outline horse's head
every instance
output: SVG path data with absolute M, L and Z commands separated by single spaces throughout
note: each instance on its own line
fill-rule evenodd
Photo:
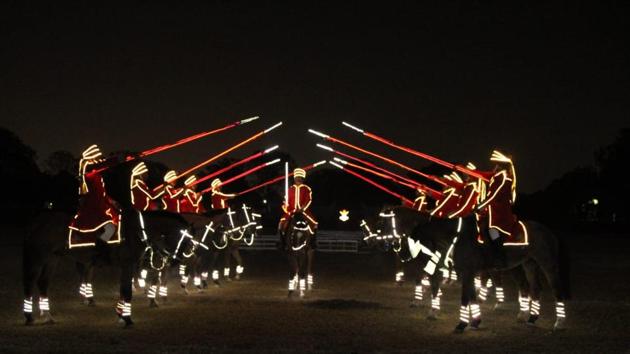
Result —
M 390 248 L 391 244 L 392 238 L 383 236 L 382 230 L 384 226 L 385 222 L 384 218 L 378 216 L 374 218 L 370 218 L 362 220 L 359 226 L 363 234 L 363 240 L 368 247 L 374 247 L 379 248 L 386 251 Z
M 241 224 L 240 232 L 244 242 L 249 246 L 253 245 L 254 240 L 257 235 L 259 229 L 262 229 L 262 225 L 260 223 L 261 214 L 253 212 L 252 208 L 245 204 L 244 203 L 240 209 L 241 213 Z
M 287 243 L 292 251 L 298 251 L 307 248 L 313 234 L 313 231 L 310 226 L 306 218 L 303 213 L 296 212 L 291 218 L 286 231 Z
M 379 235 L 382 239 L 391 243 L 393 249 L 399 256 L 403 262 L 407 262 L 417 257 L 423 249 L 419 241 L 419 234 L 418 225 L 426 222 L 430 219 L 427 215 L 421 214 L 414 210 L 401 206 L 383 208 L 379 214 L 381 221 L 379 227 Z

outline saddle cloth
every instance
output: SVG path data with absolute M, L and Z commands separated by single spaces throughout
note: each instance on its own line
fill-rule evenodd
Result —
M 68 242 L 68 248 L 87 247 L 94 247 L 96 244 L 96 238 L 100 236 L 103 231 L 101 227 L 95 231 L 87 232 L 82 232 L 78 230 L 69 227 Z M 117 226 L 116 230 L 110 239 L 107 243 L 110 244 L 118 244 L 121 242 L 120 229 L 121 222 Z
M 529 244 L 528 235 L 528 231 L 524 223 L 519 221 L 513 225 L 515 225 L 511 233 L 508 235 L 502 233 L 501 235 L 504 239 L 503 246 L 524 246 Z M 478 235 L 477 239 L 478 243 L 483 244 L 484 240 L 482 236 Z

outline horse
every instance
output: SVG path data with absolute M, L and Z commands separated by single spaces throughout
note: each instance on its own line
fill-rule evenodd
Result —
M 229 219 L 228 231 L 226 232 L 228 239 L 228 247 L 224 255 L 224 271 L 223 275 L 226 280 L 230 282 L 231 261 L 233 257 L 236 261 L 235 273 L 234 280 L 240 280 L 244 270 L 243 262 L 239 250 L 241 245 L 251 246 L 254 242 L 258 230 L 263 227 L 257 223 L 259 218 L 260 220 L 261 215 L 253 212 L 251 207 L 243 203 L 242 206 L 236 210 L 228 210 Z
M 307 287 L 307 277 L 309 274 L 308 259 L 308 255 L 312 248 L 313 236 L 313 232 L 305 216 L 301 212 L 297 212 L 292 215 L 287 225 L 285 232 L 281 235 L 283 243 L 283 247 L 286 252 L 289 263 L 290 271 L 290 276 L 288 286 L 288 297 L 292 297 L 294 291 L 298 288 L 300 297 L 304 297 Z
M 540 314 L 540 274 L 546 278 L 553 291 L 556 303 L 556 318 L 554 329 L 559 330 L 565 328 L 566 313 L 565 308 L 565 300 L 569 298 L 568 285 L 561 275 L 559 242 L 555 235 L 544 226 L 534 221 L 524 222 L 527 242 L 521 245 L 505 247 L 506 265 L 500 269 L 495 269 L 486 247 L 479 243 L 476 219 L 474 215 L 453 219 L 441 219 L 418 213 L 406 207 L 396 207 L 388 210 L 380 215 L 391 220 L 385 230 L 393 235 L 397 241 L 397 248 L 404 260 L 410 260 L 422 252 L 430 256 L 428 267 L 436 267 L 444 251 L 444 244 L 451 244 L 445 251 L 448 258 L 452 250 L 454 267 L 462 283 L 462 291 L 460 311 L 460 320 L 455 329 L 460 334 L 469 324 L 470 316 L 472 312 L 472 321 L 470 325 L 473 329 L 479 328 L 481 321 L 481 313 L 474 284 L 475 275 L 482 271 L 523 269 L 527 286 L 523 285 L 521 276 L 519 301 L 522 312 L 525 303 L 529 305 L 529 316 L 527 323 L 534 326 Z
M 73 216 L 62 212 L 44 212 L 38 216 L 25 240 L 23 250 L 23 288 L 24 294 L 23 313 L 26 319 L 25 324 L 30 325 L 34 324 L 33 311 L 33 298 L 35 284 L 38 288 L 40 313 L 47 323 L 54 323 L 50 310 L 48 291 L 51 275 L 60 256 L 68 255 L 81 265 L 91 278 L 92 267 L 101 263 L 111 263 L 120 266 L 120 297 L 116 307 L 117 313 L 126 326 L 134 325 L 131 316 L 132 282 L 133 272 L 143 254 L 149 250 L 160 253 L 162 258 L 176 258 L 191 247 L 191 237 L 188 231 L 188 224 L 178 215 L 160 211 L 139 213 L 135 210 L 125 209 L 121 212 L 123 223 L 120 228 L 121 244 L 114 245 L 88 247 L 68 248 L 68 224 Z

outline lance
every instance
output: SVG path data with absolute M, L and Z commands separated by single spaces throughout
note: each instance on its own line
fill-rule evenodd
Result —
M 274 164 L 280 161 L 279 157 L 278 159 L 261 164 L 253 168 L 243 172 L 222 182 L 221 181 L 221 186 L 224 186 L 233 182 L 237 180 L 253 173 L 261 169 Z M 214 188 L 210 187 L 200 192 L 202 194 L 206 193 L 212 190 Z
M 284 168 L 285 170 L 284 188 L 285 190 L 284 200 L 284 204 L 287 208 L 288 206 L 289 200 L 288 202 L 289 190 L 289 166 L 288 162 L 285 162 Z
M 342 124 L 358 132 L 367 137 L 385 144 L 395 148 L 425 159 L 448 168 L 454 170 L 456 170 L 476 178 L 488 181 L 488 177 L 477 171 L 472 170 L 465 167 L 448 162 L 432 156 L 404 146 L 399 145 L 389 140 L 369 132 L 367 132 L 362 129 L 352 125 L 346 122 L 342 122 Z
M 285 171 L 285 174 L 271 179 L 238 193 L 238 195 L 242 195 L 253 191 L 272 184 L 276 183 L 284 179 L 287 181 L 285 188 L 288 190 L 288 177 L 292 176 L 294 172 L 288 173 L 288 164 Z M 307 171 L 324 164 L 328 161 L 323 160 L 300 168 Z
M 252 136 L 244 140 L 214 156 L 186 170 L 177 176 L 175 179 L 178 179 L 206 165 L 216 160 L 237 149 L 257 139 L 278 127 L 282 125 L 282 122 L 279 122 L 271 127 L 259 132 Z
M 269 148 L 265 150 L 259 152 L 220 169 L 205 176 L 195 181 L 192 185 L 196 185 L 228 171 L 236 167 L 258 158 L 264 155 L 277 149 L 278 145 Z
M 343 167 L 345 166 L 340 165 L 333 161 L 329 161 L 329 163 L 336 167 L 337 167 L 346 172 L 368 183 L 397 198 L 401 200 L 406 204 L 413 205 L 413 202 L 405 197 L 393 191 L 392 191 L 378 183 L 373 181 L 370 179 L 350 169 Z
M 389 158 L 375 153 L 354 145 L 344 141 L 330 136 L 312 129 L 307 130 L 311 133 L 334 143 L 338 143 L 345 146 L 350 148 L 380 159 L 401 168 L 419 175 L 437 183 L 445 187 L 447 184 L 439 178 L 422 172 Z
M 340 158 L 334 157 L 334 160 L 340 164 L 349 166 L 372 174 L 391 181 L 393 182 L 415 190 L 420 189 L 426 193 L 429 193 L 432 197 L 437 199 L 441 197 L 443 193 L 421 184 L 414 184 L 401 181 L 387 174 L 379 172 L 369 168 L 349 162 Z
M 334 153 L 338 155 L 360 163 L 373 169 L 390 176 L 397 180 L 407 182 L 405 183 L 414 185 L 419 188 L 426 190 L 430 190 L 430 188 L 416 181 L 406 177 L 397 174 L 391 171 L 376 165 L 370 162 L 356 157 L 342 152 L 334 149 L 328 146 L 320 144 L 316 144 L 316 146 L 323 149 Z

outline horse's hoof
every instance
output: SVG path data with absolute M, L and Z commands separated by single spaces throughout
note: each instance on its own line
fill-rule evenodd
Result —
M 288 291 L 287 297 L 290 298 L 292 298 L 294 293 L 294 292 L 295 291 L 292 290 Z
M 158 308 L 159 306 L 157 302 L 156 303 L 155 299 L 151 299 L 150 302 L 149 307 L 152 308 Z
M 208 283 L 205 279 L 204 281 L 203 279 L 202 284 L 203 289 L 207 289 L 208 287 Z
M 497 311 L 498 310 L 504 310 L 505 308 L 505 303 L 503 302 L 499 302 L 495 303 L 495 304 L 493 308 L 493 310 Z
M 396 282 L 396 285 L 400 287 L 401 287 L 405 284 L 404 283 L 403 281 L 400 281 Z
M 230 282 L 232 282 L 232 279 L 228 277 L 227 278 L 226 276 L 225 281 Z
M 454 333 L 459 334 L 463 333 L 468 324 L 465 322 L 461 322 L 455 327 L 454 332 Z
M 421 306 L 421 302 L 417 300 L 413 300 L 412 302 L 411 300 L 409 307 L 412 308 L 417 308 Z
M 553 329 L 555 331 L 561 331 L 566 330 L 567 326 L 566 328 L 565 318 L 558 318 L 555 323 Z
M 240 275 L 237 274 L 234 278 L 235 280 L 239 281 L 241 279 Z
M 123 316 L 122 318 L 124 321 L 124 326 L 125 328 L 129 328 L 133 326 L 134 324 L 130 316 Z
M 437 313 L 438 315 L 438 311 L 434 309 L 430 309 L 428 314 L 427 317 L 428 320 L 437 320 L 438 318 Z
M 530 315 L 528 320 L 527 321 L 527 325 L 530 326 L 536 326 L 536 321 L 538 320 L 539 316 L 537 315 Z
M 522 322 L 526 322 L 527 319 L 529 315 L 530 314 L 526 311 L 519 311 L 518 315 L 517 316 L 517 322 L 524 323 Z
M 89 298 L 87 301 L 86 305 L 90 307 L 94 307 L 96 306 L 96 302 L 95 302 L 94 298 Z
M 200 286 L 199 286 L 195 289 L 197 289 L 197 293 L 202 293 L 204 292 L 204 288 Z
M 166 296 L 162 297 L 160 297 L 160 299 L 163 304 L 168 302 L 168 297 Z
M 25 318 L 25 324 L 26 326 L 30 326 L 34 324 L 34 319 L 31 313 L 26 313 L 24 314 Z
M 183 288 L 183 292 L 185 295 L 189 295 L 189 290 L 188 292 L 187 288 Z
M 480 318 L 476 319 L 473 319 L 470 325 L 471 327 L 471 329 L 476 330 L 480 329 L 480 325 L 482 321 L 481 320 Z

